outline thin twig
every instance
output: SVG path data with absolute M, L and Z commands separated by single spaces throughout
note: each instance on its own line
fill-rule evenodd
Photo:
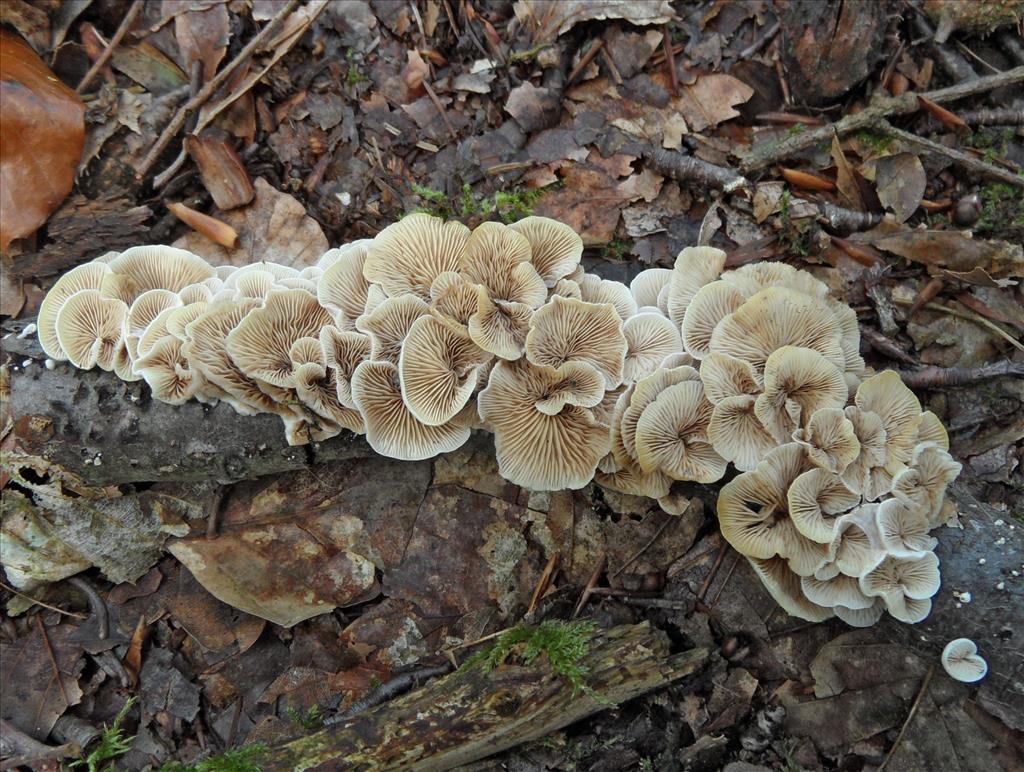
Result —
M 181 107 L 158 138 L 149 152 L 135 168 L 135 175 L 138 180 L 144 179 L 162 152 L 181 129 L 190 113 L 204 104 L 231 75 L 237 67 L 249 58 L 273 34 L 283 21 L 295 9 L 300 0 L 288 0 L 281 9 L 255 37 L 243 48 L 241 52 L 207 83 L 200 92 Z
M 931 366 L 920 370 L 908 371 L 897 371 L 902 381 L 909 387 L 913 389 L 943 388 L 969 385 L 1004 376 L 1024 377 L 1024 363 L 1005 361 L 980 367 L 951 367 L 947 368 Z
M 98 631 L 97 635 L 100 640 L 108 638 L 109 628 L 108 612 L 106 605 L 95 588 L 86 580 L 79 576 L 75 576 L 68 579 L 68 583 L 77 588 L 86 595 L 93 615 L 97 617 Z
M 883 772 L 891 760 L 897 749 L 920 705 L 926 693 L 933 676 L 935 668 L 933 663 L 929 668 L 924 677 L 920 689 L 896 738 L 893 744 L 882 763 L 878 768 L 878 772 Z
M 607 554 L 602 552 L 599 557 L 597 564 L 570 618 L 571 619 L 576 619 L 589 600 L 593 590 L 605 570 L 607 563 Z
M 526 612 L 526 616 L 530 616 L 536 608 L 540 600 L 551 584 L 559 558 L 559 554 L 557 551 L 552 553 L 537 583 Z
M 577 64 L 570 73 L 566 81 L 566 87 L 572 84 L 580 75 L 592 61 L 597 54 L 604 48 L 604 43 L 603 39 L 597 39 L 582 56 Z
M 40 615 L 36 615 L 36 619 L 43 642 L 48 656 L 51 662 L 57 682 L 60 691 L 66 707 L 71 707 L 63 682 L 60 671 L 44 624 Z
M 43 602 L 25 594 L 12 587 L 0 581 L 0 587 L 18 596 L 27 600 L 36 605 L 61 614 L 84 620 L 89 616 L 75 612 L 67 611 Z
M 737 58 L 741 60 L 749 58 L 755 54 L 766 44 L 773 38 L 780 28 L 780 23 L 777 19 L 773 24 L 769 26 L 747 47 L 738 54 Z
M 609 579 L 613 579 L 620 575 L 623 571 L 646 552 L 658 539 L 671 522 L 678 519 L 674 516 L 666 514 L 665 521 L 658 529 L 648 542 L 643 545 L 640 549 L 627 560 L 623 564 L 620 568 L 610 575 Z
M 437 95 L 425 79 L 422 84 L 432 102 L 443 120 L 449 134 L 453 140 L 458 140 L 458 135 Z
M 668 70 L 671 94 L 676 95 L 679 93 L 677 74 L 672 40 L 668 25 L 663 25 L 663 37 L 666 66 Z
M 997 180 L 1015 187 L 1024 188 L 1024 178 L 974 157 L 961 151 L 941 144 L 894 127 L 884 119 L 880 119 L 873 126 L 882 133 L 908 144 L 915 145 L 937 154 L 947 157 L 964 168 L 981 176 Z
M 106 47 L 84 76 L 76 88 L 76 93 L 81 94 L 87 88 L 94 78 L 108 62 L 119 44 L 132 27 L 137 18 L 143 9 L 145 4 L 141 2 L 131 3 L 126 14 L 114 35 Z
M 698 600 L 703 600 L 722 562 L 729 547 L 729 543 L 723 540 L 718 552 L 716 559 L 710 570 L 708 575 L 698 591 L 697 596 Z
M 683 182 L 696 182 L 729 192 L 749 185 L 748 180 L 734 169 L 715 165 L 698 158 L 686 155 L 678 151 L 668 150 L 652 145 L 646 145 L 638 148 L 652 169 L 675 180 Z

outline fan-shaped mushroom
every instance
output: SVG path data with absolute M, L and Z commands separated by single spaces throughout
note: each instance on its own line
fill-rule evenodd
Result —
M 788 442 L 795 430 L 806 425 L 815 411 L 830 408 L 842 409 L 847 400 L 848 390 L 841 370 L 816 351 L 808 348 L 783 346 L 772 353 L 764 363 L 764 390 L 755 403 L 755 414 L 779 443 Z
M 921 423 L 922 410 L 918 399 L 902 381 L 896 372 L 887 370 L 864 380 L 857 389 L 854 404 L 863 411 L 872 412 L 881 417 L 886 434 L 884 467 L 889 476 L 895 475 L 909 462 L 917 442 L 918 429 Z M 875 491 L 880 495 L 886 491 Z
M 832 609 L 813 602 L 804 595 L 800 576 L 793 572 L 785 559 L 777 557 L 760 559 L 747 556 L 748 561 L 763 584 L 775 600 L 787 613 L 810 622 L 821 622 L 835 615 Z
M 526 356 L 533 364 L 557 367 L 569 361 L 582 361 L 592 365 L 604 375 L 608 390 L 622 383 L 623 368 L 627 345 L 622 329 L 622 323 L 612 304 L 593 304 L 555 296 L 532 316 L 526 342 Z
M 399 361 L 399 370 L 402 395 L 412 415 L 421 422 L 430 426 L 439 426 L 452 420 L 467 403 L 475 389 L 480 368 L 493 357 L 478 346 L 466 335 L 462 335 L 428 314 L 419 318 L 412 324 L 402 346 Z
M 942 666 L 950 676 L 956 680 L 967 683 L 974 683 L 981 680 L 987 675 L 988 666 L 985 660 L 977 654 L 977 645 L 971 640 L 964 637 L 950 641 L 944 648 L 941 657 Z
M 80 369 L 89 369 L 98 365 L 102 370 L 113 371 L 118 349 L 122 342 L 124 320 L 128 312 L 127 306 L 119 300 L 104 297 L 98 289 L 82 289 L 65 299 L 56 316 L 55 327 L 58 344 L 66 359 Z
M 369 246 L 363 267 L 364 276 L 367 281 L 379 284 L 389 296 L 395 297 L 410 293 L 424 301 L 428 300 L 431 284 L 440 273 L 460 270 L 465 258 L 470 232 L 466 226 L 456 221 L 446 221 L 423 213 L 414 213 L 387 227 L 377 235 Z
M 111 272 L 106 263 L 93 261 L 76 267 L 59 278 L 41 303 L 37 320 L 38 336 L 41 346 L 48 357 L 56 361 L 65 361 L 68 357 L 58 341 L 56 323 L 58 313 L 70 297 L 80 291 L 88 289 L 101 290 L 104 278 Z
M 744 295 L 728 283 L 721 281 L 714 281 L 699 289 L 688 304 L 682 320 L 681 331 L 683 344 L 687 351 L 696 359 L 703 359 L 711 353 L 710 346 L 712 335 L 718 324 L 726 317 L 741 307 L 745 301 Z
M 651 268 L 639 272 L 630 283 L 629 288 L 638 307 L 650 306 L 659 307 L 658 299 L 661 291 L 669 285 L 673 274 L 672 269 L 660 268 Z
M 248 313 L 226 339 L 227 350 L 235 364 L 250 377 L 271 385 L 287 389 L 293 387 L 292 366 L 289 354 L 292 344 L 301 337 L 318 337 L 321 328 L 332 323 L 331 316 L 308 291 L 300 289 L 275 290 L 269 294 L 263 306 Z
M 954 460 L 947 451 L 932 443 L 921 443 L 915 449 L 908 468 L 897 474 L 893 480 L 892 495 L 908 506 L 922 512 L 932 528 L 941 522 L 941 509 L 947 486 L 959 475 L 962 465 Z
M 849 510 L 860 502 L 860 497 L 846 486 L 838 475 L 822 469 L 811 469 L 797 477 L 789 488 L 787 496 L 789 514 L 800 533 L 816 542 L 827 544 L 831 542 L 835 529 L 835 517 Z
M 402 344 L 414 322 L 421 317 L 429 314 L 429 308 L 426 302 L 413 293 L 388 298 L 372 311 L 359 317 L 355 323 L 356 328 L 370 337 L 372 342 L 371 359 L 379 361 L 387 361 L 397 365 L 401 351 Z
M 836 474 L 842 474 L 860 454 L 861 448 L 852 421 L 847 418 L 845 412 L 838 408 L 822 408 L 813 412 L 805 428 L 797 429 L 793 434 L 793 439 L 804 447 L 811 462 L 820 468 Z
M 164 336 L 148 352 L 137 360 L 134 365 L 136 372 L 144 378 L 149 386 L 155 399 L 174 405 L 181 405 L 199 392 L 203 382 L 202 376 L 191 369 L 189 362 L 182 352 L 183 341 L 173 336 Z
M 892 498 L 882 502 L 879 506 L 876 517 L 881 542 L 886 551 L 893 556 L 902 558 L 919 557 L 936 547 L 937 540 L 929 536 L 930 524 L 924 510 L 908 505 L 898 499 Z
M 338 320 L 341 329 L 351 331 L 355 329 L 355 320 L 365 312 L 369 285 L 363 271 L 370 242 L 366 240 L 361 240 L 334 250 L 330 250 L 320 259 L 325 270 L 318 280 L 316 293 L 319 303 L 333 313 Z
M 862 593 L 870 597 L 882 597 L 890 614 L 901 621 L 914 624 L 924 619 L 931 610 L 931 598 L 938 590 L 940 582 L 937 556 L 931 551 L 920 557 L 912 558 L 885 557 L 877 566 L 859 578 Z
M 637 314 L 637 305 L 629 289 L 623 284 L 616 281 L 603 279 L 593 274 L 586 274 L 580 280 L 576 282 L 580 290 L 582 301 L 598 304 L 609 303 L 614 306 L 621 319 L 625 321 Z
M 401 460 L 423 460 L 461 447 L 469 437 L 470 429 L 455 420 L 438 426 L 428 426 L 417 420 L 409 410 L 402 396 L 397 366 L 387 361 L 370 360 L 361 363 L 353 373 L 351 387 L 353 400 L 364 417 L 367 441 L 378 454 Z
M 469 238 L 466 257 L 462 265 L 461 274 L 470 282 L 485 287 L 490 297 L 496 300 L 520 303 L 536 308 L 543 304 L 547 297 L 547 287 L 544 280 L 530 261 L 531 257 L 530 243 L 525 237 L 508 226 L 493 222 L 486 222 L 474 229 Z
M 531 263 L 549 288 L 554 286 L 559 279 L 569 277 L 579 266 L 583 250 L 583 241 L 570 226 L 545 217 L 530 216 L 511 224 L 510 228 L 524 236 L 531 246 Z
M 694 296 L 702 287 L 719 278 L 725 265 L 726 253 L 721 250 L 709 247 L 686 247 L 677 255 L 667 293 L 666 304 L 668 315 L 674 323 L 681 326 L 688 306 Z M 658 305 L 661 306 L 660 298 Z
M 106 264 L 110 272 L 126 280 L 130 286 L 133 298 L 148 290 L 163 289 L 178 292 L 187 286 L 216 276 L 216 271 L 202 258 L 188 251 L 166 246 L 138 246 L 126 250 Z
M 743 394 L 724 398 L 715 405 L 708 427 L 708 438 L 717 453 L 727 461 L 732 461 L 738 470 L 746 472 L 755 469 L 764 456 L 776 446 L 776 442 L 764 427 L 755 414 L 756 396 L 749 394 Z
M 340 330 L 333 326 L 329 325 L 320 329 L 319 340 L 326 367 L 334 371 L 336 394 L 339 401 L 343 406 L 354 409 L 355 405 L 351 395 L 351 377 L 356 367 L 362 362 L 371 358 L 371 341 L 369 336 L 360 333 Z
M 660 471 L 675 480 L 690 480 L 703 483 L 715 482 L 724 475 L 726 463 L 707 441 L 707 427 L 713 407 L 704 397 L 702 384 L 698 381 L 688 381 L 671 386 L 662 391 L 654 401 L 644 409 L 637 422 L 635 439 L 638 462 L 645 473 Z
M 516 360 L 523 356 L 531 321 L 534 315 L 533 309 L 526 304 L 492 300 L 484 290 L 477 293 L 477 311 L 469 318 L 468 329 L 470 337 L 481 348 L 505 360 Z
M 657 370 L 666 357 L 683 351 L 678 331 L 672 321 L 659 314 L 649 313 L 640 313 L 626 320 L 623 326 L 623 333 L 627 343 L 627 349 L 624 362 L 623 377 L 626 382 L 634 382 L 643 378 Z
M 496 452 L 500 473 L 509 481 L 532 490 L 579 489 L 593 479 L 598 462 L 608 452 L 610 442 L 607 428 L 596 421 L 590 410 L 569 403 L 553 416 L 537 410 L 537 403 L 549 399 L 553 389 L 558 389 L 563 378 L 558 369 L 533 365 L 522 359 L 517 362 L 499 361 L 492 371 L 488 386 L 477 396 L 480 417 L 494 430 Z

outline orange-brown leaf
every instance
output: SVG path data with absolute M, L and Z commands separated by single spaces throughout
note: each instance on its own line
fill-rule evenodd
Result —
M 168 209 L 176 216 L 192 228 L 215 243 L 229 249 L 236 248 L 238 241 L 238 235 L 234 228 L 221 221 L 192 209 L 181 203 L 168 203 Z
M 797 188 L 820 191 L 833 191 L 837 188 L 834 183 L 820 176 L 797 170 L 783 167 L 781 171 L 784 179 Z
M 0 29 L 0 147 L 0 250 L 6 250 L 12 240 L 32 234 L 60 204 L 71 190 L 85 139 L 84 106 L 73 90 L 62 84 L 31 48 L 16 35 Z

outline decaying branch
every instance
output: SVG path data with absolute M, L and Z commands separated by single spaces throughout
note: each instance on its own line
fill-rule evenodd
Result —
M 264 770 L 312 768 L 444 770 L 463 765 L 549 734 L 608 707 L 610 703 L 620 703 L 668 685 L 700 670 L 709 660 L 710 654 L 705 648 L 671 655 L 667 635 L 644 624 L 622 626 L 595 633 L 580 664 L 586 668 L 585 681 L 604 702 L 586 694 L 575 694 L 564 678 L 552 672 L 545 656 L 528 666 L 508 664 L 487 673 L 481 664 L 466 667 L 402 697 L 307 736 L 278 745 L 256 759 Z
M 920 109 L 917 94 L 909 92 L 898 97 L 877 99 L 860 112 L 847 115 L 835 123 L 808 130 L 785 138 L 779 141 L 737 152 L 740 161 L 739 170 L 745 174 L 764 168 L 822 143 L 830 142 L 834 135 L 845 136 L 856 131 L 874 128 L 881 121 L 895 116 L 912 114 Z M 965 97 L 1024 82 L 1024 65 L 995 75 L 967 81 L 950 87 L 927 92 L 920 95 L 939 104 L 951 102 Z
M 747 179 L 733 169 L 716 165 L 688 155 L 654 146 L 644 149 L 644 157 L 653 170 L 678 181 L 695 182 L 730 192 L 749 185 Z

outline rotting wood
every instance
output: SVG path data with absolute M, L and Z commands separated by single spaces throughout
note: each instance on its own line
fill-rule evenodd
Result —
M 443 770 L 466 764 L 549 734 L 610 706 L 586 694 L 573 695 L 571 686 L 561 677 L 553 674 L 543 656 L 530 666 L 506 665 L 486 673 L 481 664 L 469 666 L 388 703 L 307 736 L 275 746 L 257 759 L 263 770 L 309 769 L 384 770 L 413 767 L 418 770 Z M 644 624 L 626 625 L 595 633 L 580 664 L 586 666 L 586 683 L 603 699 L 618 704 L 666 686 L 699 671 L 712 657 L 705 648 L 670 655 L 667 635 Z

